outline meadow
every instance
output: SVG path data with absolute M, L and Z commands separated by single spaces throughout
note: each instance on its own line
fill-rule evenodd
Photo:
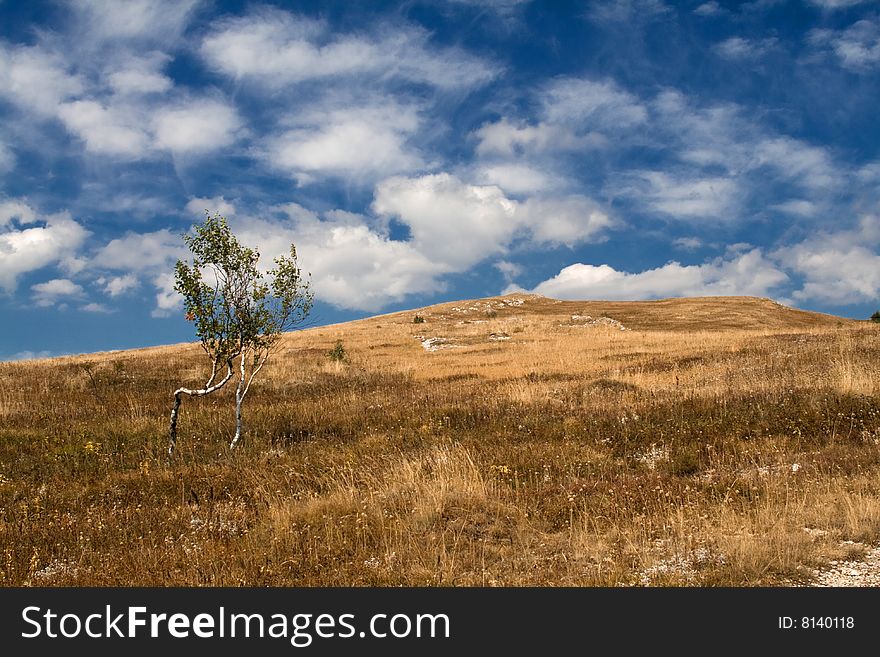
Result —
M 233 452 L 227 446 L 234 430 L 233 387 L 201 399 L 183 399 L 175 457 L 166 455 L 168 418 L 175 387 L 205 382 L 210 364 L 196 343 L 35 361 L 0 363 L 0 583 L 4 586 L 399 586 L 790 586 L 811 584 L 816 569 L 834 559 L 855 558 L 880 541 L 880 325 L 794 310 L 765 299 L 741 297 L 680 299 L 651 302 L 562 302 L 526 294 L 434 306 L 288 334 L 244 403 L 245 438 Z M 341 361 L 327 355 L 339 340 L 346 354 Z

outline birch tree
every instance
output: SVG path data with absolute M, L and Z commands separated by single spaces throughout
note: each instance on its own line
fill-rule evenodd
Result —
M 204 386 L 198 389 L 180 387 L 175 391 L 170 421 L 168 454 L 172 455 L 176 446 L 178 416 L 183 396 L 202 397 L 222 388 L 237 375 L 238 379 L 235 395 L 236 430 L 229 447 L 234 448 L 242 438 L 242 404 L 255 378 L 269 359 L 283 333 L 302 323 L 311 310 L 313 298 L 309 283 L 298 268 L 295 246 L 291 244 L 289 254 L 275 259 L 275 268 L 264 274 L 258 267 L 260 252 L 240 244 L 223 217 L 206 212 L 206 220 L 182 238 L 192 254 L 192 262 L 177 261 L 175 269 L 175 290 L 183 296 L 185 317 L 193 323 L 202 348 L 211 362 L 211 373 Z

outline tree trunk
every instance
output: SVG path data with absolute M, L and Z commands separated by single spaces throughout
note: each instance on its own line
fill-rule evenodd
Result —
M 236 431 L 234 437 L 231 442 L 230 448 L 235 448 L 241 438 L 242 432 L 242 404 L 244 396 L 245 381 L 243 377 L 239 382 L 236 391 Z
M 170 423 L 169 440 L 168 453 L 169 457 L 173 455 L 174 450 L 176 446 L 177 434 L 177 422 L 180 405 L 182 400 L 181 395 L 181 391 L 177 390 L 174 395 L 174 401 L 170 417 Z
M 177 422 L 183 393 L 189 396 L 204 396 L 224 386 L 232 378 L 232 368 L 231 361 L 227 361 L 227 372 L 224 378 L 219 382 L 213 385 L 210 384 L 214 377 L 213 373 L 206 387 L 199 390 L 193 390 L 185 388 L 180 388 L 174 392 L 174 401 L 170 417 L 168 456 L 172 456 L 176 446 L 177 436 Z

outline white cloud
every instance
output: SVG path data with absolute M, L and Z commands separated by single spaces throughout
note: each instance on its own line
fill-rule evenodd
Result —
M 145 131 L 138 126 L 137 118 L 118 109 L 104 107 L 97 102 L 80 100 L 60 105 L 58 109 L 58 115 L 67 128 L 85 142 L 87 150 L 102 154 L 137 157 L 141 156 L 148 149 L 149 137 Z
M 711 0 L 702 4 L 693 10 L 693 13 L 697 15 L 706 17 L 719 15 L 726 12 L 719 4 L 716 0 Z
M 482 156 L 497 156 L 510 157 L 522 154 L 536 154 L 557 151 L 577 150 L 604 147 L 608 141 L 598 133 L 594 132 L 578 135 L 571 128 L 542 122 L 535 125 L 522 124 L 517 125 L 504 118 L 496 122 L 484 124 L 473 134 L 478 138 L 477 153 Z
M 577 78 L 561 78 L 550 83 L 542 92 L 543 109 L 542 113 L 546 122 L 568 125 L 583 125 L 610 131 L 625 129 L 645 123 L 648 117 L 646 107 L 636 96 L 620 88 L 612 81 L 599 81 Z
M 719 43 L 713 48 L 718 55 L 725 59 L 732 60 L 747 60 L 756 59 L 767 53 L 771 49 L 775 47 L 777 42 L 775 38 L 771 38 L 760 40 L 750 40 L 739 37 L 731 37 Z
M 36 213 L 31 207 L 22 201 L 5 199 L 7 200 L 0 201 L 0 227 L 7 225 L 11 220 L 16 219 L 23 224 L 33 223 L 36 219 Z
M 91 261 L 94 266 L 104 269 L 140 273 L 168 269 L 177 259 L 186 257 L 189 253 L 179 236 L 166 229 L 142 234 L 130 232 L 123 237 L 112 240 L 99 250 Z
M 625 185 L 619 191 L 625 195 L 641 199 L 648 207 L 677 219 L 687 220 L 698 219 L 712 219 L 724 222 L 736 220 L 738 189 L 736 181 L 730 178 L 716 177 L 698 178 L 674 177 L 659 171 L 645 171 L 634 174 L 634 184 Z
M 89 233 L 65 212 L 40 217 L 32 208 L 20 201 L 11 200 L 0 203 L 0 288 L 11 294 L 17 286 L 17 279 L 22 274 L 38 270 L 44 267 L 69 261 L 84 242 Z M 12 218 L 18 219 L 18 224 L 10 226 Z
M 726 259 L 718 259 L 699 265 L 682 265 L 677 262 L 671 262 L 661 267 L 638 273 L 619 271 L 607 265 L 574 264 L 562 269 L 556 276 L 537 285 L 531 292 L 561 299 L 587 299 L 632 300 L 685 296 L 714 295 L 748 295 L 767 296 L 773 289 L 786 282 L 787 275 L 767 260 L 759 249 L 755 249 Z
M 549 191 L 559 186 L 560 181 L 556 178 L 552 178 L 543 172 L 525 164 L 511 163 L 509 164 L 499 164 L 486 166 L 477 171 L 477 176 L 480 183 L 497 185 L 506 191 L 515 194 L 526 194 Z
M 833 9 L 844 8 L 854 6 L 870 0 L 807 0 L 811 3 L 824 9 Z
M 588 4 L 587 16 L 596 23 L 617 23 L 631 26 L 640 22 L 654 19 L 669 14 L 671 10 L 662 0 L 594 0 Z
M 106 281 L 102 279 L 99 282 L 103 285 L 103 289 L 110 297 L 116 297 L 136 288 L 140 285 L 137 277 L 132 274 L 126 274 L 126 275 L 114 277 Z
M 862 218 L 857 229 L 830 232 L 824 232 L 793 246 L 780 248 L 774 254 L 784 265 L 801 275 L 804 280 L 803 286 L 792 295 L 795 299 L 824 302 L 836 306 L 876 300 L 880 297 L 880 255 L 876 252 L 880 241 L 880 218 L 869 215 Z
M 167 273 L 160 273 L 153 277 L 152 282 L 157 291 L 156 296 L 156 307 L 151 313 L 151 317 L 160 318 L 168 317 L 173 313 L 179 311 L 183 306 L 183 298 L 174 289 L 175 282 L 173 274 Z
M 80 307 L 81 311 L 100 314 L 108 314 L 114 312 L 103 304 L 94 302 L 90 302 Z
M 167 149 L 176 154 L 197 154 L 213 151 L 230 145 L 235 141 L 241 122 L 234 108 L 220 101 L 205 99 L 187 102 L 177 107 L 165 107 L 155 112 L 154 125 L 157 148 Z
M 602 241 L 602 232 L 613 227 L 616 223 L 591 200 L 578 195 L 559 198 L 529 198 L 517 206 L 517 217 L 529 230 L 534 240 L 539 243 L 562 244 L 569 246 L 588 241 Z
M 48 307 L 56 305 L 61 299 L 79 298 L 83 297 L 85 293 L 81 286 L 68 279 L 54 279 L 49 281 L 31 286 L 33 293 L 33 299 L 36 305 L 42 307 Z
M 509 283 L 515 278 L 521 274 L 524 269 L 519 265 L 510 261 L 500 260 L 494 264 L 495 268 L 503 275 L 505 280 Z
M 444 289 L 443 275 L 465 271 L 478 263 L 505 252 L 515 239 L 522 238 L 535 243 L 571 244 L 588 240 L 599 240 L 613 222 L 590 200 L 579 195 L 557 198 L 535 197 L 520 201 L 508 199 L 498 187 L 470 185 L 447 173 L 411 178 L 393 177 L 377 185 L 373 207 L 379 220 L 341 211 L 330 211 L 321 217 L 295 204 L 279 207 L 260 217 L 236 216 L 232 221 L 234 230 L 244 243 L 259 247 L 265 263 L 287 252 L 291 243 L 296 244 L 302 269 L 311 273 L 317 298 L 342 307 L 373 311 L 413 294 L 433 293 Z M 386 222 L 394 217 L 410 230 L 406 240 L 390 239 Z M 509 263 L 501 271 L 514 272 L 516 266 Z
M 331 213 L 323 220 L 300 206 L 290 204 L 284 208 L 286 219 L 279 221 L 240 217 L 235 220 L 236 233 L 245 244 L 259 246 L 265 262 L 270 262 L 273 257 L 288 253 L 291 242 L 296 244 L 301 268 L 312 275 L 313 288 L 319 299 L 338 306 L 367 311 L 376 311 L 391 302 L 401 300 L 411 294 L 437 292 L 443 287 L 436 277 L 449 270 L 441 264 L 432 261 L 407 242 L 391 240 L 370 227 L 362 217 L 345 213 Z
M 14 168 L 16 161 L 16 157 L 9 145 L 0 141 L 0 173 L 5 173 L 10 171 Z
M 411 26 L 397 26 L 372 33 L 362 31 L 356 34 L 332 34 L 327 24 L 278 10 L 263 9 L 245 16 L 218 20 L 201 44 L 200 53 L 209 65 L 221 72 L 236 78 L 249 78 L 267 86 L 280 87 L 304 81 L 344 76 L 372 76 L 376 78 L 399 78 L 443 88 L 470 87 L 488 82 L 497 73 L 494 67 L 458 48 L 435 49 L 428 45 L 428 32 Z
M 880 182 L 880 161 L 869 163 L 860 167 L 856 173 L 859 180 L 866 183 L 875 183 Z
M 699 167 L 721 166 L 729 173 L 740 173 L 750 165 L 753 142 L 760 138 L 760 131 L 753 125 L 743 120 L 739 108 L 734 105 L 721 105 L 706 107 L 694 107 L 692 102 L 679 91 L 667 90 L 658 94 L 651 102 L 652 123 L 663 135 L 662 139 L 665 147 L 673 149 L 681 161 Z
M 121 40 L 132 41 L 157 41 L 167 43 L 178 39 L 184 31 L 200 0 L 127 0 L 123 2 L 95 2 L 91 0 L 73 0 L 69 4 L 80 22 L 78 30 L 91 41 Z
M 692 237 L 681 237 L 673 240 L 673 245 L 678 248 L 690 251 L 701 248 L 704 244 L 700 238 Z
M 203 197 L 194 197 L 186 204 L 186 210 L 191 213 L 196 215 L 203 216 L 206 210 L 212 214 L 218 213 L 227 218 L 234 216 L 236 212 L 236 208 L 232 202 L 228 201 L 222 196 L 209 198 Z
M 717 168 L 721 167 L 727 175 L 722 177 L 729 182 L 719 187 L 713 183 L 716 192 L 721 191 L 720 201 L 734 201 L 719 204 L 729 212 L 745 207 L 750 195 L 772 185 L 772 195 L 777 196 L 782 183 L 799 187 L 798 193 L 807 195 L 805 201 L 816 202 L 827 196 L 829 190 L 840 186 L 846 177 L 847 167 L 836 164 L 829 150 L 794 138 L 774 133 L 747 119 L 741 107 L 729 104 L 702 108 L 694 107 L 683 94 L 675 91 L 665 91 L 658 95 L 651 104 L 654 115 L 652 123 L 661 131 L 663 147 L 672 149 L 682 163 L 692 166 L 693 170 L 680 173 L 679 177 L 695 181 L 710 178 L 703 172 L 713 171 L 711 178 L 718 179 Z M 697 190 L 695 197 L 705 196 Z
M 430 259 L 444 264 L 456 271 L 463 270 L 487 258 L 504 252 L 517 236 L 529 237 L 535 241 L 567 244 L 600 239 L 601 232 L 612 225 L 611 220 L 585 197 L 573 196 L 555 199 L 535 197 L 521 202 L 507 198 L 499 187 L 470 185 L 453 176 L 444 173 L 412 178 L 395 177 L 384 181 L 377 186 L 373 208 L 379 215 L 395 217 L 410 228 L 413 246 Z
M 106 82 L 115 93 L 122 96 L 139 96 L 149 94 L 159 94 L 169 91 L 173 86 L 172 80 L 161 71 L 171 60 L 170 56 L 160 52 L 154 52 L 144 56 L 130 57 L 114 63 L 112 68 L 106 74 Z
M 844 29 L 839 30 L 825 29 L 816 29 L 811 32 L 808 39 L 810 44 L 821 49 L 830 49 L 838 59 L 843 67 L 859 72 L 871 71 L 880 64 L 880 22 L 876 18 L 861 20 Z
M 425 163 L 414 148 L 407 145 L 407 138 L 418 129 L 419 121 L 416 110 L 393 102 L 381 104 L 310 112 L 299 118 L 297 126 L 271 138 L 267 151 L 267 157 L 274 166 L 291 172 L 303 182 L 310 180 L 312 174 L 329 174 L 362 180 L 371 180 L 423 167 Z
M 38 47 L 7 47 L 0 41 L 0 95 L 21 107 L 45 118 L 53 116 L 59 104 L 65 100 L 82 92 L 84 87 L 82 79 L 77 75 L 70 73 L 62 58 L 44 51 Z
M 455 270 L 465 269 L 493 255 L 503 252 L 520 226 L 517 216 L 517 203 L 507 198 L 497 186 L 470 186 L 455 177 L 445 173 L 414 178 L 395 177 L 384 181 L 377 186 L 373 208 L 377 214 L 396 217 L 410 228 L 414 247 L 430 259 L 444 264 Z
M 771 208 L 790 215 L 802 217 L 811 217 L 817 215 L 818 209 L 815 203 L 801 199 L 793 199 L 770 206 Z
M 801 141 L 788 137 L 777 137 L 760 140 L 754 147 L 754 167 L 768 165 L 775 168 L 777 175 L 791 180 L 809 190 L 823 192 L 839 184 L 840 177 L 826 149 L 809 145 Z

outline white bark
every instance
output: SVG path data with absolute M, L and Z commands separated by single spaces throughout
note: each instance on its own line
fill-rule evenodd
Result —
M 235 448 L 241 438 L 242 430 L 242 413 L 241 413 L 243 397 L 246 392 L 245 386 L 246 378 L 246 361 L 248 354 L 244 353 L 241 357 L 240 368 L 240 375 L 239 382 L 236 389 L 236 429 L 235 434 L 230 444 L 230 448 Z
M 248 353 L 244 353 L 241 358 L 240 369 L 240 377 L 236 392 L 236 430 L 235 435 L 230 444 L 230 448 L 234 448 L 239 442 L 243 434 L 242 421 L 242 404 L 244 399 L 247 394 L 254 379 L 259 372 L 263 367 L 269 355 L 268 350 L 262 354 L 252 372 L 247 376 L 246 369 L 246 365 L 249 355 Z
M 182 387 L 178 389 L 174 392 L 174 401 L 170 418 L 169 441 L 168 453 L 171 457 L 176 446 L 177 434 L 177 421 L 183 394 L 193 397 L 203 396 L 211 393 L 223 387 L 233 376 L 232 367 L 232 362 L 230 359 L 227 363 L 227 372 L 223 379 L 215 384 L 213 382 L 217 373 L 217 363 L 215 360 L 212 366 L 212 372 L 210 377 L 204 388 L 195 390 Z

